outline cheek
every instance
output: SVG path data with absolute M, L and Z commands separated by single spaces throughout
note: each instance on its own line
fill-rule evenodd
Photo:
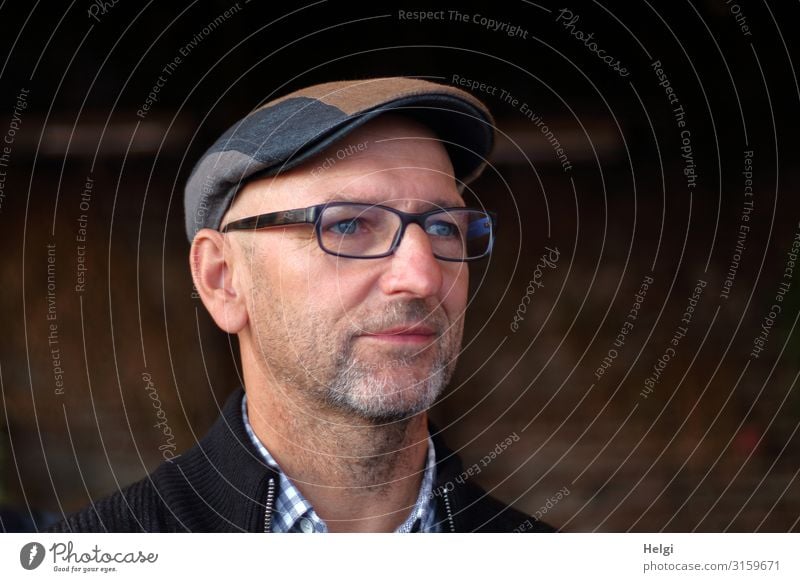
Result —
M 252 280 L 252 295 L 255 301 L 254 310 L 273 325 L 278 323 L 283 327 L 290 325 L 299 317 L 303 317 L 309 309 L 309 302 L 313 300 L 313 284 L 309 281 L 308 262 L 305 252 L 297 252 L 284 237 L 273 237 L 270 241 L 272 245 L 264 245 L 253 254 L 250 269 Z
M 286 279 L 290 278 L 298 283 L 286 288 L 283 292 L 291 294 L 289 298 L 294 304 L 304 306 L 300 311 L 315 315 L 317 320 L 321 320 L 333 325 L 340 321 L 346 320 L 350 316 L 361 313 L 363 305 L 367 303 L 371 292 L 376 285 L 376 281 L 362 265 L 344 262 L 335 257 L 308 256 L 307 260 L 299 260 L 290 267 L 284 267 L 284 275 Z
M 349 273 L 343 268 L 336 269 L 335 265 L 329 269 L 319 269 L 315 276 L 310 279 L 309 285 L 314 295 L 312 301 L 316 300 L 320 305 L 324 307 L 331 317 L 338 318 L 346 317 L 350 314 L 360 313 L 360 307 L 367 303 L 372 290 L 376 284 L 371 278 L 364 276 L 363 271 L 357 275 Z
M 264 301 L 272 304 L 261 308 L 288 322 L 293 321 L 298 328 L 312 321 L 330 326 L 354 313 L 358 313 L 358 307 L 365 303 L 371 290 L 376 284 L 374 273 L 364 269 L 364 265 L 353 264 L 322 253 L 314 240 L 312 245 L 297 237 L 282 236 L 273 238 L 271 246 L 259 249 L 254 260 L 258 262 L 252 269 L 259 274 L 253 285 L 263 289 L 254 289 Z
M 469 275 L 467 267 L 463 264 L 454 264 L 455 268 L 444 272 L 441 301 L 445 309 L 453 321 L 465 311 L 468 299 L 469 279 Z

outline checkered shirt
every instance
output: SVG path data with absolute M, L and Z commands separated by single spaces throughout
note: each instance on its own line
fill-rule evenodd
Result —
M 246 431 L 253 444 L 258 450 L 269 467 L 279 474 L 279 483 L 277 488 L 271 529 L 272 533 L 328 533 L 327 524 L 316 513 L 312 506 L 284 473 L 254 432 L 248 418 L 245 394 L 242 400 L 242 414 Z M 438 531 L 433 486 L 436 470 L 435 452 L 432 440 L 428 435 L 428 450 L 427 461 L 418 498 L 408 517 L 394 532 L 400 533 L 419 532 L 430 533 Z

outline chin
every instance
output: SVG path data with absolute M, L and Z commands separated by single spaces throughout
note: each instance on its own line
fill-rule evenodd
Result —
M 389 387 L 387 382 L 370 383 L 366 386 L 362 385 L 355 389 L 351 388 L 344 393 L 340 392 L 334 395 L 331 404 L 343 411 L 371 423 L 380 424 L 403 421 L 411 418 L 428 410 L 436 401 L 443 389 L 443 385 L 429 377 L 420 384 L 406 383 L 395 389 Z
M 378 409 L 373 407 L 367 408 L 363 407 L 355 408 L 351 408 L 348 412 L 365 423 L 372 425 L 400 424 L 409 422 L 413 418 L 426 411 L 427 407 L 412 408 L 397 406 L 395 407 L 387 407 Z

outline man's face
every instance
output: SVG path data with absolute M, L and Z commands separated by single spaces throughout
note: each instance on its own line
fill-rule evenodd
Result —
M 268 381 L 286 391 L 282 396 L 310 412 L 305 404 L 330 408 L 374 422 L 398 420 L 430 407 L 449 381 L 460 349 L 468 290 L 467 264 L 435 260 L 427 236 L 418 225 L 409 225 L 394 255 L 377 259 L 339 258 L 319 249 L 311 224 L 225 235 L 236 237 L 248 266 L 245 284 L 249 287 L 249 323 L 245 338 Z M 453 171 L 447 152 L 426 128 L 401 118 L 385 116 L 372 121 L 310 162 L 280 177 L 254 182 L 245 188 L 224 222 L 247 216 L 314 205 L 334 200 L 378 203 L 408 212 L 421 212 L 435 208 L 464 205 L 453 178 Z

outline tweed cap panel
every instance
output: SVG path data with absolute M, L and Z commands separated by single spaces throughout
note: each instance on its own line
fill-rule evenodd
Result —
M 325 83 L 298 90 L 265 105 L 269 107 L 284 100 L 301 97 L 311 98 L 333 106 L 350 115 L 372 108 L 378 103 L 398 99 L 406 96 L 439 94 L 448 95 L 457 99 L 467 101 L 491 121 L 491 114 L 481 101 L 461 89 L 424 80 L 401 77 L 387 77 L 352 81 L 340 81 Z

